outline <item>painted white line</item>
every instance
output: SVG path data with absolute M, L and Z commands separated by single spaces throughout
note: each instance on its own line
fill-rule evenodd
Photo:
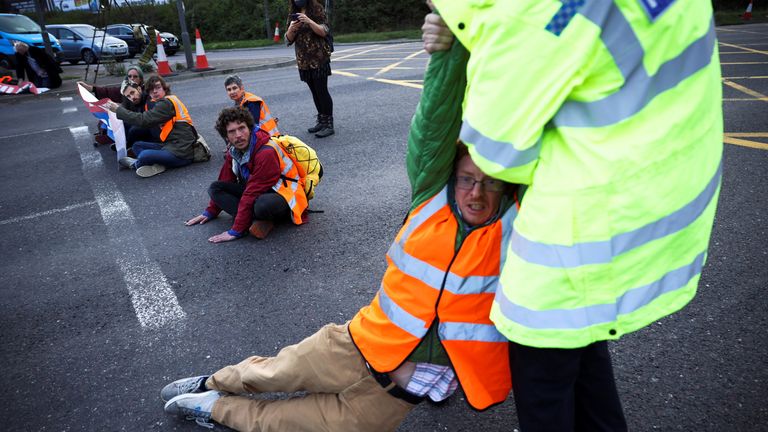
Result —
M 64 114 L 76 112 L 78 111 L 78 108 L 76 107 L 69 107 L 62 109 L 62 113 Z
M 152 260 L 146 248 L 138 235 L 139 230 L 131 210 L 114 182 L 104 177 L 101 173 L 104 165 L 100 153 L 94 150 L 90 141 L 91 137 L 87 126 L 69 128 L 81 157 L 83 171 L 90 184 L 116 254 L 114 258 L 126 284 L 134 310 L 141 326 L 145 328 L 154 329 L 175 324 L 185 319 L 186 315 L 180 306 L 176 297 L 160 267 Z
M 71 97 L 62 97 L 59 99 L 63 102 L 69 102 L 73 100 L 73 98 Z
M 46 216 L 69 211 L 79 208 L 96 205 L 96 200 L 90 201 L 72 205 L 65 207 L 36 213 L 29 215 L 18 217 L 13 218 L 0 221 L 0 225 L 10 224 Z
M 59 128 L 56 128 L 40 130 L 35 131 L 26 133 L 7 136 L 0 136 L 0 139 L 5 139 L 16 138 L 31 135 L 50 132 L 60 130 L 66 130 L 71 128 L 69 127 L 63 127 Z

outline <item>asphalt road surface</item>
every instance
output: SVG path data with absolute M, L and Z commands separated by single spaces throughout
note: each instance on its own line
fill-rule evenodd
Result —
M 118 170 L 113 151 L 91 145 L 96 122 L 78 99 L 35 99 L 9 104 L 0 102 L 0 248 L 2 252 L 0 294 L 0 360 L 6 389 L 0 393 L 1 431 L 197 431 L 195 424 L 163 414 L 159 388 L 176 378 L 212 372 L 254 354 L 272 355 L 285 345 L 297 342 L 329 322 L 343 323 L 374 296 L 385 267 L 385 253 L 409 206 L 409 193 L 403 159 L 409 122 L 417 103 L 428 57 L 417 43 L 339 47 L 334 55 L 334 74 L 328 83 L 333 96 L 337 134 L 321 141 L 305 132 L 315 119 L 310 94 L 294 67 L 241 74 L 249 90 L 265 98 L 283 131 L 299 136 L 317 149 L 326 171 L 311 207 L 318 211 L 304 227 L 279 226 L 264 242 L 248 238 L 214 246 L 205 239 L 231 227 L 228 215 L 202 226 L 184 227 L 183 221 L 202 212 L 207 202 L 206 189 L 220 169 L 222 143 L 212 127 L 219 110 L 229 105 L 220 76 L 173 83 L 172 90 L 185 102 L 199 130 L 214 147 L 215 159 L 144 180 L 128 170 Z M 617 382 L 631 431 L 763 431 L 768 417 L 768 375 L 766 235 L 768 167 L 768 25 L 719 29 L 724 80 L 725 132 L 724 178 L 710 254 L 697 297 L 684 310 L 612 344 Z M 401 427 L 401 431 L 514 431 L 518 425 L 512 400 L 481 413 L 470 410 L 460 391 L 444 405 L 420 404 Z M 265 55 L 265 51 L 251 50 L 236 55 Z

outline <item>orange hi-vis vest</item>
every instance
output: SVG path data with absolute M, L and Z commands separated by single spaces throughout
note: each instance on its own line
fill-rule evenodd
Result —
M 291 211 L 291 218 L 294 224 L 298 225 L 304 222 L 302 217 L 308 206 L 308 200 L 304 191 L 303 179 L 301 179 L 296 165 L 289 155 L 286 154 L 280 146 L 272 141 L 265 144 L 273 148 L 277 154 L 280 162 L 280 166 L 281 174 L 280 178 L 272 188 L 276 192 L 283 197 L 288 204 Z
M 269 109 L 265 101 L 259 97 L 249 92 L 245 92 L 243 97 L 240 102 L 239 106 L 243 106 L 248 102 L 253 102 L 260 103 L 260 118 L 256 119 L 258 127 L 266 132 L 271 136 L 281 135 L 277 127 L 277 123 L 276 118 L 272 117 Z
M 448 201 L 447 185 L 442 191 L 412 211 L 387 254 L 388 267 L 379 290 L 371 304 L 361 309 L 350 323 L 350 333 L 354 342 L 369 365 L 378 372 L 391 372 L 400 366 L 416 348 L 436 319 L 439 337 L 470 405 L 479 411 L 506 400 L 512 384 L 508 353 L 508 339 L 497 331 L 489 316 L 497 285 L 500 269 L 506 255 L 504 246 L 512 232 L 512 223 L 517 213 L 517 205 L 512 205 L 498 220 L 470 230 L 457 249 L 456 242 L 459 224 Z
M 168 95 L 164 97 L 170 101 L 171 101 L 174 107 L 175 113 L 174 117 L 162 125 L 160 135 L 161 142 L 165 142 L 176 122 L 183 122 L 187 123 L 191 126 L 194 126 L 193 122 L 185 105 L 174 95 Z M 148 105 L 145 105 L 145 110 L 147 110 Z

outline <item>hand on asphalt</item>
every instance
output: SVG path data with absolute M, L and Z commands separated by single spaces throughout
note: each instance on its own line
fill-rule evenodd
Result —
M 199 215 L 185 222 L 185 226 L 190 226 L 198 224 L 203 224 L 205 223 L 210 219 L 204 215 Z
M 443 20 L 439 15 L 432 13 L 425 15 L 425 22 L 422 28 L 422 39 L 424 43 L 424 48 L 429 54 L 439 51 L 445 51 L 449 49 L 453 41 L 454 37 L 452 33 Z
M 231 235 L 226 231 L 223 232 L 209 238 L 208 241 L 214 243 L 218 243 L 225 242 L 237 239 L 237 237 Z

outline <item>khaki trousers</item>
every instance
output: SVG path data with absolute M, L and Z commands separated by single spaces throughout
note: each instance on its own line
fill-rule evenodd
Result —
M 211 416 L 214 421 L 239 431 L 289 431 L 394 431 L 414 405 L 392 396 L 372 377 L 349 334 L 347 325 L 328 324 L 313 335 L 297 344 L 283 348 L 275 357 L 250 357 L 238 364 L 226 367 L 213 374 L 206 382 L 207 388 L 235 394 L 270 392 L 309 392 L 304 396 L 293 397 L 286 400 L 266 400 L 234 395 L 221 397 L 214 405 Z

